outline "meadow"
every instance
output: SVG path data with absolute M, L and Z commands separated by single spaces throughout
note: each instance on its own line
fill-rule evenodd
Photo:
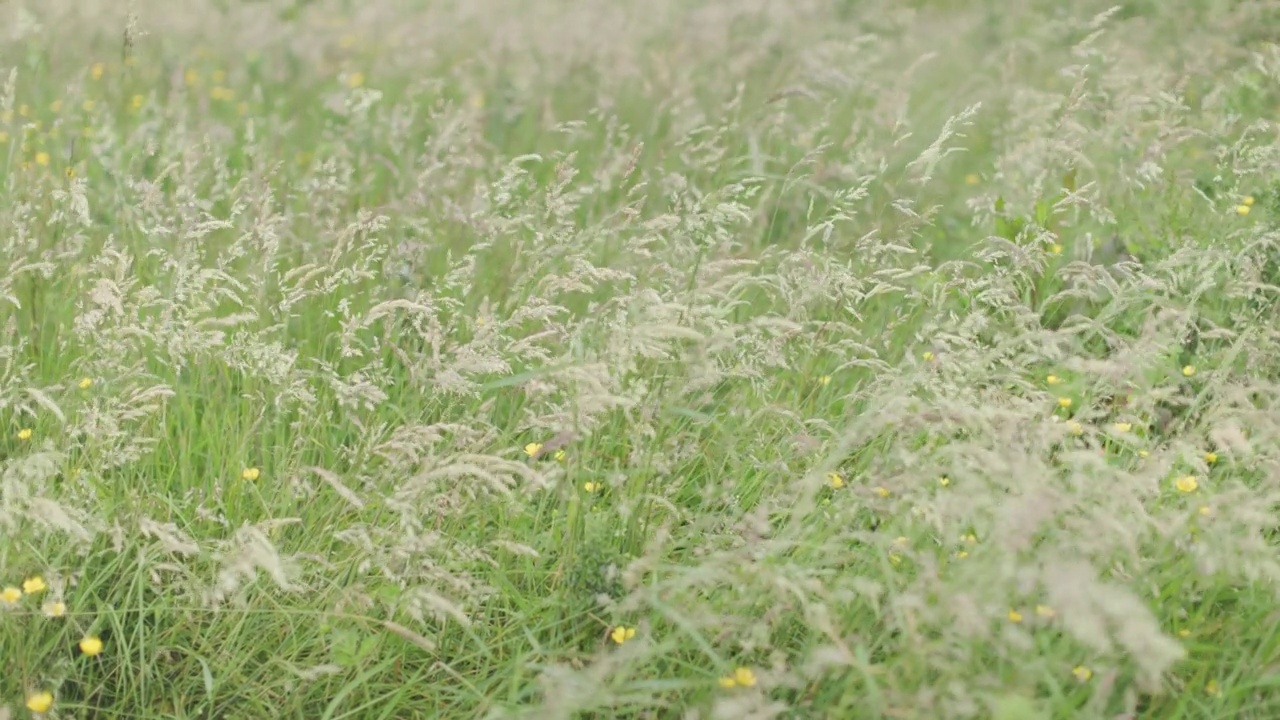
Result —
M 0 718 L 838 720 L 1272 719 L 1280 716 L 1280 232 L 1280 8 L 1263 1 L 639 0 L 188 0 L 13 0 L 0 6 Z

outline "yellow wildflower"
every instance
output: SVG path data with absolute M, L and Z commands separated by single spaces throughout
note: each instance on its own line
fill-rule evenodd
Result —
M 1196 368 L 1192 365 L 1187 365 L 1182 368 L 1181 372 L 1184 377 L 1189 377 L 1193 376 L 1196 372 Z
M 242 470 L 241 477 L 243 480 L 255 481 L 259 479 L 261 474 L 259 468 L 255 467 L 249 467 Z
M 1175 481 L 1175 485 L 1176 489 L 1183 493 L 1190 493 L 1195 492 L 1198 488 L 1198 482 L 1195 476 L 1189 475 L 1179 477 Z
M 720 686 L 725 688 L 742 687 L 752 687 L 756 685 L 757 681 L 755 675 L 749 668 L 739 667 L 729 675 L 719 679 Z
M 184 74 L 184 82 L 189 87 L 194 87 L 199 84 L 201 79 L 200 74 L 196 69 L 187 69 Z
M 820 385 L 824 386 L 829 385 L 832 379 L 830 375 L 824 375 L 819 377 L 818 381 Z
M 637 630 L 633 627 L 618 626 L 611 632 L 610 637 L 613 642 L 620 645 L 635 637 Z
M 348 74 L 346 77 L 346 84 L 348 88 L 355 89 L 363 86 L 365 82 L 365 75 L 361 72 L 357 71 Z
M 1021 623 L 1023 621 L 1023 617 L 1021 613 L 1014 609 L 1010 609 L 1008 613 L 1008 618 L 1010 622 L 1017 624 Z
M 873 489 L 876 494 L 881 497 L 884 498 L 888 497 L 891 493 L 888 489 L 880 486 L 878 486 Z
M 60 618 L 65 616 L 67 608 L 64 602 L 60 601 L 49 601 L 42 606 L 42 611 L 48 618 Z
M 927 362 L 932 362 L 935 358 L 935 354 L 930 351 L 926 351 L 922 353 L 922 359 Z
M 101 62 L 97 62 L 92 65 L 91 70 L 91 76 L 94 80 L 98 80 L 102 78 L 105 72 L 105 65 Z
M 970 186 L 977 186 L 980 182 L 980 177 L 976 174 L 971 173 L 965 176 L 965 183 Z
M 940 486 L 944 487 L 948 487 L 952 482 L 948 475 L 945 474 L 940 476 L 938 481 Z
M 1071 407 L 1073 403 L 1072 399 L 1068 397 L 1059 397 L 1057 401 L 1058 406 L 1064 409 L 1067 409 Z
M 25 702 L 25 706 L 33 713 L 42 714 L 51 709 L 54 700 L 52 694 L 48 691 L 40 691 L 28 695 Z
M 84 655 L 92 657 L 101 653 L 103 649 L 103 643 L 99 637 L 92 635 L 88 635 L 81 639 L 78 645 L 80 650 Z
M 131 108 L 136 111 L 141 109 L 145 101 L 144 95 L 138 94 L 134 94 L 131 99 Z
M 1215 680 L 1210 679 L 1206 684 L 1205 689 L 1206 694 L 1213 696 L 1217 696 L 1221 693 L 1219 687 Z
M 1128 433 L 1132 428 L 1132 424 L 1127 422 L 1118 422 L 1113 425 L 1114 430 L 1119 433 Z
M 1035 609 L 1035 613 L 1041 617 L 1048 618 L 1054 617 L 1056 615 L 1056 611 L 1051 607 L 1044 605 L 1037 605 Z
M 1245 196 L 1242 200 L 1242 204 L 1246 206 L 1250 206 L 1250 207 L 1254 205 L 1255 201 L 1254 197 L 1250 196 Z
M 588 493 L 593 493 L 597 492 L 602 489 L 603 485 L 597 482 L 587 482 L 583 484 L 583 490 Z
M 1216 453 L 1212 451 L 1204 453 L 1203 458 L 1206 464 L 1213 465 L 1218 461 L 1218 457 Z
M 557 461 L 562 462 L 566 460 L 567 456 L 566 452 L 562 449 L 556 451 L 553 457 Z
M 543 446 L 539 443 L 529 443 L 522 448 L 526 455 L 532 457 L 538 454 L 541 450 Z
M 1084 427 L 1078 421 L 1071 421 L 1067 423 L 1068 432 L 1074 436 L 1081 436 L 1084 432 Z
M 833 472 L 829 472 L 827 476 L 828 483 L 832 489 L 839 489 L 843 487 L 845 482 L 844 478 L 839 473 Z
M 1057 243 L 1053 243 L 1049 248 L 1049 253 L 1053 255 L 1060 255 L 1063 251 L 1063 246 Z
M 1084 666 L 1076 666 L 1071 673 L 1081 682 L 1086 682 L 1092 678 L 1093 672 L 1088 668 Z
M 11 586 L 7 586 L 0 590 L 0 604 L 12 607 L 18 603 L 21 599 L 23 594 L 19 588 Z
M 1236 211 L 1239 216 L 1244 216 L 1248 215 L 1251 209 L 1249 205 L 1241 204 L 1236 207 Z
M 93 383 L 93 379 L 86 376 L 79 381 L 78 384 L 79 389 L 83 390 L 87 390 L 91 387 Z
M 1055 375 L 1051 374 L 1046 377 L 1046 383 L 1051 386 L 1060 384 L 1062 381 L 1062 379 Z
M 22 441 L 26 441 L 31 439 L 33 435 L 33 430 L 30 428 L 21 428 L 17 434 L 17 438 Z
M 47 589 L 47 585 L 41 576 L 38 575 L 25 579 L 22 585 L 23 592 L 28 595 L 34 595 Z

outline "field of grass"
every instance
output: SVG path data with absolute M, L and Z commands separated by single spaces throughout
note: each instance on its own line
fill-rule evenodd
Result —
M 1280 30 L 1280 9 L 1263 1 L 640 0 L 188 0 L 14 0 L 0 5 L 0 718 L 649 720 L 1280 718 Z

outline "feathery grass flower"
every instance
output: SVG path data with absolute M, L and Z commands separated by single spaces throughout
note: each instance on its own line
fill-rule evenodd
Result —
M 45 603 L 42 607 L 42 611 L 45 616 L 51 618 L 60 618 L 66 616 L 67 607 L 65 603 L 61 601 L 54 600 Z

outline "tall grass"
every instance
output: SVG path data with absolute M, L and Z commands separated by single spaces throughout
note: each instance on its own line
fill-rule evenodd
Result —
M 289 1 L 89 2 L 17 0 L 0 13 L 0 491 L 0 718 L 773 718 L 1274 718 L 1280 712 L 1277 530 L 1280 495 L 1280 330 L 1275 321 L 1280 200 L 1280 50 L 1276 10 L 1264 2 L 861 2 L 684 0 L 499 3 Z

